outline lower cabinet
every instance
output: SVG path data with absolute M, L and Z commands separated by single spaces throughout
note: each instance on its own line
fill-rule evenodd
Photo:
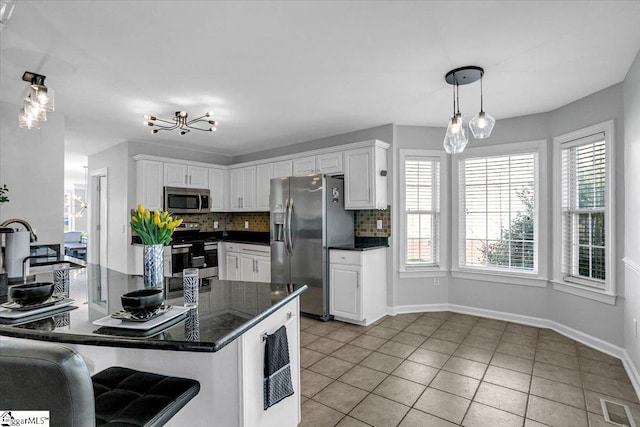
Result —
M 386 307 L 386 247 L 367 251 L 330 250 L 330 274 L 329 281 L 330 303 L 330 312 L 336 319 L 364 325 L 368 325 L 385 315 Z
M 271 282 L 271 270 L 270 247 L 261 245 L 242 244 L 234 243 L 225 243 L 225 271 L 220 278 L 224 280 L 234 280 L 258 282 Z

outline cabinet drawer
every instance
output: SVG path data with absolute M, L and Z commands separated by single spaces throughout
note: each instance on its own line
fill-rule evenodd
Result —
M 240 250 L 241 244 L 235 243 L 225 242 L 225 250 L 228 252 L 240 252 Z
M 270 257 L 270 246 L 258 245 L 243 244 L 239 246 L 242 253 L 251 254 L 259 256 L 265 256 Z
M 360 251 L 331 250 L 330 251 L 330 264 L 341 264 L 358 265 L 362 265 L 362 252 Z

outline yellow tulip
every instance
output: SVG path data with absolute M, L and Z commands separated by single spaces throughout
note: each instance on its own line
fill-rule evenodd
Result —
M 157 209 L 155 210 L 154 211 L 154 216 L 156 217 L 160 217 L 160 213 Z
M 145 209 L 144 214 L 145 217 L 148 221 L 150 218 L 150 211 L 146 210 Z
M 144 214 L 145 210 L 142 204 L 139 204 L 137 208 L 139 214 L 142 215 Z
M 180 225 L 181 223 L 182 225 L 183 219 L 181 218 L 179 219 L 177 219 L 176 227 Z
M 132 214 L 131 221 L 136 223 L 140 221 L 138 219 L 137 216 L 133 216 Z
M 154 220 L 153 218 L 154 223 L 156 226 L 160 226 L 161 222 L 159 216 L 155 215 L 154 216 Z

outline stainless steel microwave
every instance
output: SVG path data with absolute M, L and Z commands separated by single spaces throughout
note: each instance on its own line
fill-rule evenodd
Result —
M 208 213 L 210 210 L 210 191 L 207 189 L 198 189 L 169 187 L 164 187 L 164 210 L 174 213 Z

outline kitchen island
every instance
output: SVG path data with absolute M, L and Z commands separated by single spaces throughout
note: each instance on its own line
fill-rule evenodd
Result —
M 299 335 L 299 296 L 307 287 L 253 282 L 213 281 L 210 292 L 201 292 L 199 306 L 161 325 L 160 329 L 138 330 L 99 326 L 91 323 L 121 310 L 120 295 L 143 287 L 142 278 L 128 275 L 89 264 L 86 273 L 86 292 L 73 292 L 73 283 L 71 297 L 76 301 L 69 306 L 53 310 L 39 316 L 23 318 L 16 321 L 0 318 L 0 341 L 8 339 L 33 339 L 61 343 L 78 351 L 84 358 L 92 374 L 111 366 L 121 366 L 168 375 L 197 379 L 201 384 L 201 392 L 172 419 L 169 425 L 274 426 L 297 425 L 300 420 Z M 264 335 L 275 332 L 281 325 L 286 325 L 294 394 L 267 410 L 263 411 L 263 387 Z M 178 310 L 184 301 L 180 298 L 164 302 Z

